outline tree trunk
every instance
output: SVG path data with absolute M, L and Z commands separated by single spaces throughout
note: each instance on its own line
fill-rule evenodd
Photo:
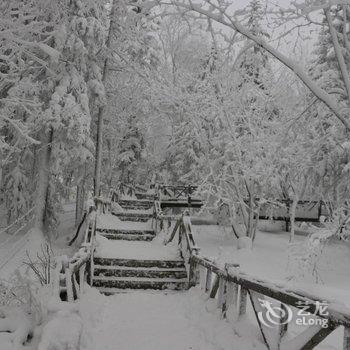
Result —
M 51 149 L 52 151 L 51 145 L 53 138 L 53 130 L 51 129 L 48 133 L 43 132 L 40 138 L 41 144 L 40 148 L 37 153 L 38 158 L 36 163 L 38 171 L 37 186 L 36 196 L 35 223 L 35 227 L 39 228 L 40 230 L 44 231 L 45 227 L 44 226 L 46 213 L 48 192 L 49 185 L 50 179 L 50 171 Z
M 295 233 L 295 223 L 296 209 L 299 201 L 299 197 L 296 193 L 293 197 L 292 208 L 291 206 L 290 213 L 290 223 L 291 227 L 290 236 L 289 242 L 291 243 L 294 241 Z
M 97 121 L 96 149 L 95 162 L 94 190 L 95 197 L 98 197 L 100 194 L 101 176 L 101 172 L 103 144 L 103 122 L 105 111 L 105 106 L 101 106 L 98 108 Z M 115 19 L 114 20 L 115 12 L 115 0 L 113 0 L 111 4 L 110 22 L 106 44 L 107 50 L 109 50 L 111 45 L 112 39 L 113 30 Z M 102 83 L 106 86 L 106 82 L 109 63 L 109 59 L 108 58 L 109 52 L 107 52 L 107 57 L 105 58 L 102 75 Z

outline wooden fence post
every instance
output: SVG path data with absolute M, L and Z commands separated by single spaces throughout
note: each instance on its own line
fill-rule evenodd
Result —
M 194 287 L 196 285 L 197 281 L 197 275 L 196 271 L 197 265 L 193 258 L 191 256 L 190 260 L 189 275 L 189 288 Z
M 80 297 L 84 292 L 84 286 L 85 268 L 85 264 L 83 264 L 79 269 L 79 285 Z
M 241 284 L 240 288 L 239 305 L 239 313 L 238 311 L 239 316 L 241 316 L 245 315 L 246 311 L 247 299 L 247 289 L 245 289 Z
M 219 277 L 216 275 L 215 274 L 214 280 L 210 293 L 210 298 L 215 298 L 217 292 L 219 287 Z
M 281 312 L 282 314 L 280 319 L 279 332 L 278 337 L 279 335 L 279 339 L 278 343 L 280 344 L 284 335 L 285 335 L 288 329 L 288 323 L 286 323 L 286 322 L 288 318 L 288 311 L 284 303 L 281 302 L 280 306 L 282 311 Z
M 65 274 L 67 295 L 67 301 L 69 302 L 73 302 L 74 300 L 73 292 L 72 279 L 72 275 L 69 266 L 67 266 L 65 270 Z
M 225 296 L 225 288 L 226 282 L 224 278 L 220 276 L 220 278 L 218 275 L 219 279 L 218 296 L 217 303 L 217 307 L 221 309 L 223 305 Z
M 344 335 L 343 346 L 343 350 L 350 350 L 350 328 L 344 327 Z
M 207 270 L 205 286 L 205 292 L 206 292 L 210 291 L 212 282 L 212 271 L 208 268 Z

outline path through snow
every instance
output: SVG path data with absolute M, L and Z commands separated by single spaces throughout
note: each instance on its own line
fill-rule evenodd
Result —
M 249 341 L 246 335 L 239 337 L 230 323 L 220 319 L 212 300 L 208 301 L 203 299 L 197 289 L 181 292 L 130 291 L 108 297 L 100 296 L 103 306 L 99 311 L 100 319 L 92 329 L 91 340 L 86 346 L 86 350 L 102 349 L 107 350 L 159 350 L 163 349 L 172 350 L 200 350 L 265 349 L 262 343 L 256 340 L 256 333 Z M 93 291 L 95 306 L 96 307 L 96 295 Z

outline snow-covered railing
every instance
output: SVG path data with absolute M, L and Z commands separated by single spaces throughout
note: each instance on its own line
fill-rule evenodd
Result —
M 152 229 L 157 233 L 161 231 L 164 227 L 165 223 L 166 220 L 169 228 L 170 225 L 170 221 L 169 218 L 165 217 L 165 216 L 161 208 L 160 202 L 159 200 L 155 200 L 154 203 L 154 209 L 152 221 Z
M 155 183 L 155 187 L 158 191 L 159 195 L 160 195 L 168 197 L 177 198 L 186 197 L 186 198 L 190 197 L 196 192 L 198 188 L 197 186 L 189 185 L 169 185 L 161 184 L 157 183 L 156 185 Z
M 344 335 L 343 350 L 350 350 L 350 309 L 341 304 L 334 303 L 317 296 L 291 289 L 281 284 L 274 283 L 250 276 L 240 271 L 240 264 L 225 264 L 224 268 L 200 254 L 193 238 L 190 216 L 186 212 L 177 222 L 166 244 L 174 240 L 177 233 L 178 235 L 179 248 L 188 268 L 189 287 L 199 284 L 204 292 L 209 294 L 209 298 L 217 298 L 217 306 L 220 310 L 222 318 L 226 318 L 230 314 L 236 321 L 246 314 L 248 300 L 250 300 L 264 342 L 269 350 L 302 350 L 312 349 L 339 326 L 344 326 Z M 303 311 L 306 315 L 306 320 L 314 319 L 303 325 L 309 327 L 293 338 L 285 337 L 288 330 L 288 323 L 292 321 L 296 313 L 294 308 Z
M 169 244 L 171 242 L 175 239 L 176 235 L 178 236 L 178 243 L 181 254 L 185 262 L 185 265 L 188 273 L 189 279 L 189 285 L 192 286 L 193 276 L 194 270 L 191 261 L 191 256 L 199 254 L 199 249 L 196 245 L 193 237 L 192 230 L 191 222 L 189 214 L 186 210 L 181 217 L 177 221 L 169 237 L 165 242 L 165 244 Z
M 58 260 L 52 281 L 54 295 L 59 299 L 64 299 L 70 302 L 80 297 L 83 292 L 85 281 L 86 279 L 92 286 L 93 270 L 93 260 L 95 248 L 96 223 L 97 215 L 96 211 L 92 211 L 89 215 L 87 226 L 85 231 L 84 240 L 79 250 L 73 256 L 73 257 L 67 260 Z
M 96 197 L 94 199 L 96 209 L 99 214 L 105 214 L 110 212 L 111 211 L 111 207 L 112 201 L 110 198 Z M 113 197 L 113 194 L 112 195 Z

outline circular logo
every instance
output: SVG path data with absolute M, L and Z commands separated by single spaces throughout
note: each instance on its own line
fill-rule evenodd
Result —
M 275 306 L 270 302 L 266 300 L 262 299 L 258 299 L 263 310 L 258 312 L 258 317 L 260 322 L 269 328 L 273 328 L 279 325 L 287 324 L 293 319 L 293 314 L 291 308 L 287 305 L 283 304 L 283 306 Z

